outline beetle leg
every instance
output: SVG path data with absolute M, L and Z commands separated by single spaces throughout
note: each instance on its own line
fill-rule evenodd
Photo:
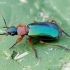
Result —
M 37 23 L 37 21 L 33 21 L 33 23 Z
M 38 58 L 36 49 L 34 47 L 30 42 L 31 42 L 31 38 L 27 38 L 29 39 L 27 40 L 31 48 L 34 50 L 36 58 Z
M 17 39 L 17 40 L 9 49 L 13 48 L 15 45 L 21 41 L 22 41 L 22 40 L 24 36 L 21 36 L 21 37 Z
M 61 29 L 62 31 L 66 36 L 70 37 L 70 35 L 68 35 L 65 31 Z
M 53 23 L 53 22 L 57 24 L 55 20 L 50 20 L 49 22 Z
M 49 22 L 53 23 L 54 21 L 56 25 L 60 28 L 63 33 L 69 37 L 70 37 L 70 35 L 69 35 L 63 30 L 58 26 L 55 20 L 50 20 Z
M 70 49 L 63 46 L 58 45 L 54 44 L 51 44 L 46 42 L 40 41 L 41 44 L 47 44 L 51 46 L 56 46 L 64 49 L 68 51 L 69 49 L 70 51 Z

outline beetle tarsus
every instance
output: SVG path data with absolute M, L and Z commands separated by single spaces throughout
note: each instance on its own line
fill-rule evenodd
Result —
M 17 43 L 16 43 L 12 45 L 9 49 L 13 48 Z
M 64 47 L 65 46 L 55 45 L 62 48 L 68 51 L 69 49 L 70 51 L 70 48 Z
M 70 35 L 68 35 L 63 29 L 62 31 L 66 36 L 70 37 Z
M 36 58 L 38 58 L 37 52 L 38 51 L 34 50 Z
M 14 46 L 21 41 L 22 41 L 23 37 L 22 35 L 20 38 L 18 38 L 16 42 L 15 43 L 15 44 L 14 43 L 12 47 L 10 47 L 10 49 L 14 47 Z

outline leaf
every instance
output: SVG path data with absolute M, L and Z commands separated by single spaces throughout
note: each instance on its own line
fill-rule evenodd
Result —
M 36 58 L 34 54 L 34 51 L 32 50 L 27 42 L 27 36 L 24 37 L 23 41 L 18 44 L 13 48 L 10 50 L 9 51 L 9 47 L 11 47 L 17 39 L 18 38 L 20 37 L 18 36 L 0 36 L 0 70 L 63 70 L 63 68 L 64 64 L 69 62 L 70 56 L 70 52 L 62 49 L 63 48 L 60 48 L 44 44 L 39 44 L 41 43 L 35 44 L 33 44 L 33 45 L 37 51 L 39 59 Z M 70 18 L 70 10 L 69 5 L 70 7 L 70 2 L 69 0 L 65 1 L 67 0 L 62 1 L 60 0 L 56 1 L 58 0 L 12 0 L 14 1 L 10 0 L 0 0 L 0 10 L 3 14 L 5 19 L 8 26 L 19 26 L 17 25 L 21 22 L 26 25 L 30 24 L 31 23 L 35 20 L 39 22 L 40 21 L 46 21 L 45 16 L 47 19 L 48 20 L 52 20 L 52 19 L 56 21 L 59 26 L 67 33 L 70 34 L 69 32 L 70 28 L 70 22 L 69 24 Z M 67 36 L 63 34 L 61 38 L 57 41 L 51 43 L 62 45 L 60 46 L 67 46 L 69 48 L 70 44 L 70 40 Z M 20 55 L 23 53 L 27 52 L 29 54 L 17 60 L 10 59 L 12 58 L 10 57 L 13 51 L 19 52 L 19 56 Z M 0 13 L 0 33 L 6 29 L 1 28 L 5 26 L 4 22 Z

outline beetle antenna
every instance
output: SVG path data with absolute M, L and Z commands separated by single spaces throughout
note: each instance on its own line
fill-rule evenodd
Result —
M 3 33 L 1 34 L 0 35 L 6 35 L 8 33 Z
M 1 14 L 5 24 L 5 27 L 3 28 L 8 28 L 6 22 L 6 21 L 1 11 L 0 12 Z

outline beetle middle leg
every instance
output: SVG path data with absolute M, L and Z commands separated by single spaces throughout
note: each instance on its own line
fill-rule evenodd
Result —
M 47 44 L 51 46 L 56 46 L 64 49 L 68 51 L 69 50 L 70 52 L 70 48 L 66 48 L 66 47 L 55 44 L 51 44 L 47 42 L 45 42 L 41 40 L 40 39 L 40 43 L 43 44 Z
M 34 20 L 33 23 L 37 23 L 38 22 Z
M 27 38 L 29 39 L 27 40 L 31 48 L 34 50 L 36 58 L 38 58 L 37 51 L 36 50 L 30 42 L 31 42 L 31 38 Z
M 53 23 L 53 22 L 57 24 L 55 20 L 49 20 L 49 22 Z

